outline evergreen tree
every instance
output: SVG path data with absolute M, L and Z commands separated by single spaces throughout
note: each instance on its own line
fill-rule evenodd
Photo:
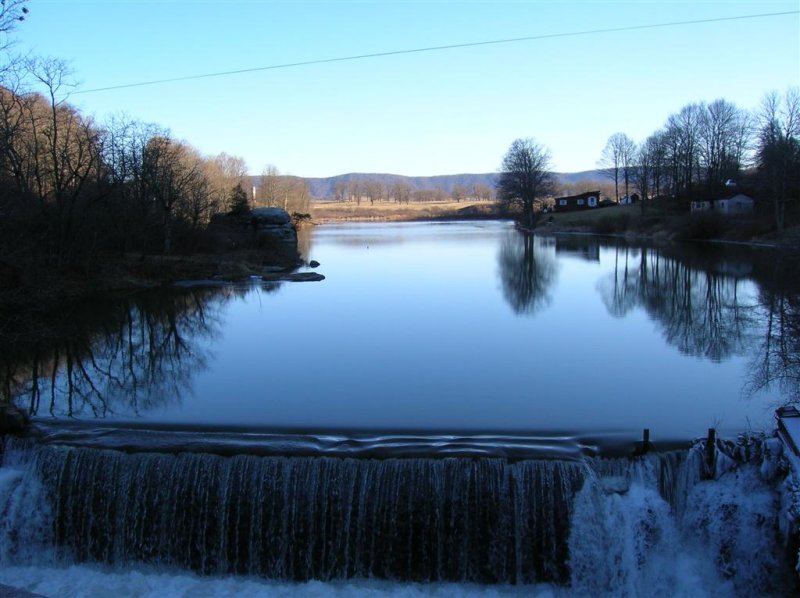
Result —
M 236 215 L 244 215 L 248 213 L 250 209 L 247 195 L 240 183 L 232 188 L 230 199 L 230 212 Z

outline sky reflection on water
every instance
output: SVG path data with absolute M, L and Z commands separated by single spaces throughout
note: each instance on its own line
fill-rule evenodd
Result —
M 21 350 L 37 357 L 27 364 L 4 357 L 19 402 L 43 415 L 116 418 L 164 422 L 260 426 L 267 428 L 509 433 L 540 431 L 574 433 L 651 428 L 654 439 L 699 436 L 711 425 L 730 431 L 771 427 L 772 410 L 789 397 L 798 375 L 798 294 L 790 275 L 795 265 L 766 252 L 703 245 L 660 249 L 592 238 L 526 238 L 505 223 L 328 225 L 315 229 L 308 258 L 320 261 L 325 282 L 213 289 L 186 289 L 166 295 L 139 296 L 93 313 L 108 313 L 102 323 L 86 324 L 85 342 L 42 342 Z M 785 388 L 760 388 L 782 367 Z M 57 370 L 55 393 L 49 382 L 53 367 Z

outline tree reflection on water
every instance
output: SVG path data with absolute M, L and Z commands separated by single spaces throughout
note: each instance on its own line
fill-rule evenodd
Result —
M 672 247 L 662 250 L 621 244 L 614 247 L 614 270 L 598 283 L 598 289 L 610 314 L 621 318 L 636 308 L 641 308 L 658 324 L 667 343 L 683 353 L 717 362 L 738 355 L 748 355 L 751 359 L 743 394 L 748 397 L 764 391 L 778 390 L 789 401 L 800 401 L 800 282 L 797 277 L 798 259 L 792 256 L 771 252 L 712 248 L 707 245 Z
M 800 402 L 800 281 L 797 276 L 798 262 L 779 255 L 772 265 L 771 272 L 764 279 L 761 285 L 759 295 L 759 310 L 762 323 L 754 348 L 749 377 L 745 390 L 750 394 L 765 390 L 777 388 L 792 402 Z
M 666 343 L 686 355 L 719 363 L 738 355 L 750 357 L 747 379 L 742 390 L 744 397 L 777 390 L 787 401 L 800 402 L 800 276 L 800 258 L 774 251 L 698 244 L 671 245 L 661 248 L 622 241 L 600 241 L 596 238 L 568 237 L 537 237 L 513 231 L 504 238 L 498 256 L 499 273 L 505 300 L 517 315 L 534 315 L 550 304 L 559 269 L 557 254 L 564 253 L 592 262 L 599 262 L 602 248 L 604 259 L 613 258 L 613 268 L 598 281 L 597 289 L 608 313 L 621 319 L 641 308 L 657 325 Z
M 558 265 L 554 253 L 552 239 L 511 231 L 504 239 L 498 257 L 499 269 L 504 297 L 516 314 L 532 315 L 552 302 L 551 292 L 558 276 Z
M 662 251 L 644 247 L 636 248 L 617 246 L 614 250 L 615 267 L 611 274 L 599 282 L 598 289 L 609 312 L 616 317 L 623 317 L 635 308 L 642 308 L 659 326 L 666 342 L 685 354 L 709 359 L 718 362 L 741 353 L 751 345 L 751 337 L 758 320 L 752 298 L 745 288 L 752 285 L 747 278 L 727 274 L 719 261 L 702 264 L 692 261 L 689 254 L 669 255 Z
M 68 305 L 56 313 L 30 313 L 3 320 L 1 329 L 0 372 L 2 399 L 28 409 L 32 414 L 74 417 L 91 416 L 132 415 L 176 401 L 191 390 L 192 374 L 207 368 L 210 342 L 221 333 L 224 323 L 220 315 L 222 306 L 234 297 L 248 292 L 247 288 L 228 287 L 210 288 L 194 288 L 143 292 Z

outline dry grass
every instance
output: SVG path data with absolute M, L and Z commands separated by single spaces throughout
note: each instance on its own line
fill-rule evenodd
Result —
M 637 217 L 641 215 L 641 207 L 638 205 L 621 205 L 603 208 L 599 208 L 568 212 L 547 214 L 540 217 L 540 225 L 546 225 L 552 216 L 552 225 L 557 226 L 569 226 L 590 225 L 605 218 L 631 217 Z
M 414 202 L 406 204 L 400 204 L 393 202 L 377 202 L 373 205 L 363 201 L 359 206 L 353 202 L 326 202 L 320 201 L 312 203 L 311 210 L 313 220 L 318 223 L 344 221 L 406 221 L 440 219 L 477 218 L 490 218 L 499 216 L 498 206 L 493 202 L 455 202 L 451 201 L 437 202 Z

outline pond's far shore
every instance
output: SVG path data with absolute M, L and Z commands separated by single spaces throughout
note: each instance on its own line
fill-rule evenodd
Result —
M 649 205 L 622 205 L 579 211 L 540 214 L 532 230 L 518 225 L 519 229 L 538 234 L 579 234 L 660 243 L 703 241 L 795 251 L 800 251 L 800 226 L 789 227 L 780 233 L 774 233 L 770 215 L 759 215 L 743 218 L 729 217 L 712 213 L 693 214 L 675 209 L 675 205 L 654 203 Z M 312 223 L 317 224 L 355 223 L 464 221 L 473 220 L 511 220 L 515 216 L 500 202 L 459 202 L 447 201 L 400 204 L 392 202 L 361 203 L 347 202 L 316 202 L 312 207 Z

